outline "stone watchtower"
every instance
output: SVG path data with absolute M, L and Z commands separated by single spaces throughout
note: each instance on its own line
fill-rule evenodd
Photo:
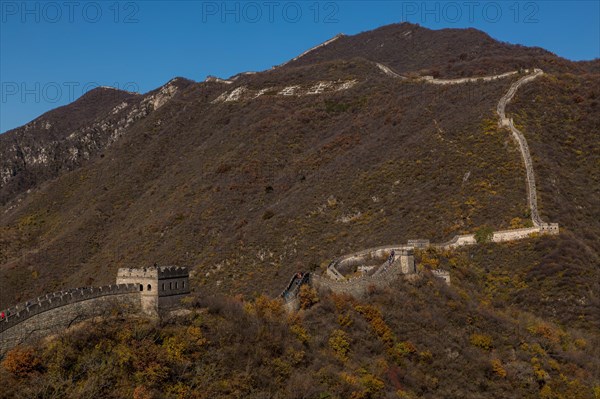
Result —
M 139 288 L 141 300 L 141 307 L 143 312 L 152 316 L 157 316 L 160 311 L 176 307 L 181 299 L 190 292 L 189 287 L 189 274 L 187 268 L 171 266 L 159 267 L 156 266 L 152 267 L 137 269 L 133 268 L 119 268 L 116 281 L 117 284 L 136 284 Z

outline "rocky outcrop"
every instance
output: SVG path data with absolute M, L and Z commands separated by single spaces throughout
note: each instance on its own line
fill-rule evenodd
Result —
M 176 78 L 160 88 L 144 95 L 103 87 L 92 90 L 73 103 L 49 112 L 22 127 L 12 130 L 0 135 L 0 204 L 5 204 L 20 194 L 67 171 L 75 169 L 119 140 L 131 126 L 163 106 L 181 90 L 193 82 L 184 79 Z

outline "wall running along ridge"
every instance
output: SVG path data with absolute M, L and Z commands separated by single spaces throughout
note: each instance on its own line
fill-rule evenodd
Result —
M 330 263 L 324 275 L 311 274 L 308 283 L 318 288 L 360 297 L 364 295 L 370 287 L 383 287 L 392 285 L 399 277 L 416 274 L 412 252 L 413 248 L 426 248 L 431 247 L 446 250 L 454 249 L 461 246 L 478 244 L 474 233 L 464 235 L 457 235 L 447 242 L 436 244 L 430 244 L 429 240 L 409 240 L 407 245 L 384 246 L 361 251 L 341 257 Z M 500 100 L 497 106 L 500 127 L 508 128 L 519 147 L 525 168 L 528 202 L 534 227 L 497 231 L 492 233 L 490 240 L 495 243 L 523 239 L 536 234 L 559 234 L 559 227 L 557 223 L 545 223 L 539 216 L 533 163 L 525 137 L 514 125 L 513 120 L 506 117 L 505 108 L 522 85 L 532 81 L 543 74 L 542 69 L 524 70 L 527 75 L 522 77 L 512 84 L 507 92 Z M 427 76 L 417 79 L 430 84 L 445 85 L 492 81 L 518 75 L 518 70 L 492 76 L 454 79 L 436 79 L 431 76 Z M 340 270 L 348 269 L 368 263 L 374 259 L 390 255 L 392 250 L 399 254 L 391 264 L 387 262 L 375 267 L 362 276 L 348 279 Z M 282 296 L 290 308 L 297 308 L 297 299 L 293 292 L 286 290 Z M 408 80 L 383 64 L 374 63 L 383 73 L 393 78 Z M 449 272 L 441 270 L 432 270 L 434 275 L 450 284 Z
M 182 298 L 189 293 L 189 274 L 186 268 L 172 266 L 156 267 L 145 268 L 122 268 L 118 270 L 117 284 L 98 287 L 77 288 L 48 294 L 4 310 L 5 318 L 0 321 L 0 356 L 17 345 L 30 342 L 48 335 L 58 333 L 72 325 L 87 319 L 118 314 L 136 315 L 157 318 L 161 313 L 178 307 Z
M 27 303 L 22 303 L 4 311 L 5 319 L 0 322 L 0 356 L 16 345 L 35 340 L 44 336 L 57 333 L 78 322 L 98 316 L 106 316 L 117 313 L 134 314 L 141 314 L 141 300 L 138 284 L 120 284 L 97 287 L 90 287 L 73 289 L 49 294 L 37 298 Z

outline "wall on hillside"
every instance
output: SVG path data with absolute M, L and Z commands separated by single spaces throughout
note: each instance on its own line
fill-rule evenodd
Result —
M 366 295 L 371 287 L 378 288 L 382 288 L 389 287 L 396 283 L 400 277 L 416 273 L 414 262 L 414 258 L 412 254 L 405 256 L 399 256 L 393 263 L 382 268 L 375 274 L 371 276 L 364 276 L 342 281 L 333 280 L 326 277 L 314 274 L 310 274 L 310 283 L 319 290 L 330 290 L 336 293 L 347 294 L 356 297 L 362 297 Z
M 542 230 L 538 227 L 533 227 L 529 228 L 513 229 L 511 230 L 497 231 L 493 233 L 492 242 L 499 242 L 517 240 L 526 238 L 530 236 L 534 233 L 538 233 Z
M 118 313 L 141 314 L 141 298 L 138 285 L 122 285 L 108 286 L 76 289 L 50 294 L 39 298 L 28 306 L 22 304 L 5 311 L 7 318 L 0 322 L 0 356 L 18 344 L 27 343 L 48 335 L 60 332 L 72 325 L 84 320 L 99 316 L 105 316 Z

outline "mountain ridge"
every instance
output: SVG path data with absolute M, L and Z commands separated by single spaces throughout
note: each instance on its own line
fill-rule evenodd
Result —
M 599 72 L 592 65 L 569 62 L 545 52 L 497 43 L 474 31 L 431 32 L 422 28 L 404 37 L 408 24 L 336 39 L 279 68 L 198 83 L 177 79 L 119 109 L 113 118 L 81 119 L 82 130 L 98 128 L 89 157 L 70 164 L 57 163 L 58 171 L 30 182 L 30 188 L 6 192 L 0 207 L 0 309 L 55 290 L 112 284 L 118 268 L 173 264 L 189 267 L 191 293 L 179 312 L 156 323 L 139 318 L 124 318 L 118 306 L 102 319 L 78 325 L 57 337 L 11 351 L 0 364 L 0 378 L 7 383 L 0 397 L 208 398 L 291 398 L 350 397 L 358 399 L 463 397 L 468 398 L 594 398 L 599 390 L 597 349 L 600 345 L 600 207 L 598 201 L 600 170 Z M 408 239 L 417 239 L 415 279 L 400 279 L 376 285 L 360 279 L 361 298 L 297 286 L 299 313 L 286 314 L 280 292 L 298 272 L 361 274 L 353 255 L 404 248 Z M 102 101 L 84 115 L 110 114 L 122 103 Z M 545 235 L 543 229 L 543 222 L 560 223 L 560 234 Z M 114 139 L 97 124 L 99 120 L 120 129 Z M 0 153 L 9 148 L 0 139 Z
M 409 72 L 407 81 L 394 81 L 359 53 L 356 57 L 311 63 L 302 57 L 295 63 L 261 73 L 243 75 L 233 83 L 183 81 L 183 87 L 157 109 L 132 122 L 104 154 L 96 155 L 72 170 L 54 177 L 38 191 L 7 202 L 3 210 L 3 235 L 10 244 L 0 255 L 0 273 L 15 286 L 4 290 L 3 305 L 39 291 L 39 283 L 23 278 L 30 272 L 59 287 L 96 281 L 103 284 L 118 266 L 125 263 L 190 262 L 198 269 L 196 284 L 219 287 L 228 292 L 261 290 L 276 291 L 301 259 L 311 270 L 319 267 L 326 260 L 354 250 L 418 236 L 441 240 L 473 231 L 487 224 L 497 228 L 524 227 L 528 217 L 523 172 L 518 151 L 496 127 L 495 105 L 510 82 L 473 82 L 461 87 L 428 87 L 418 81 L 429 68 Z M 261 98 L 214 104 L 219 95 L 246 86 L 260 90 L 273 86 L 307 85 L 355 79 L 358 83 L 350 89 L 302 97 L 267 93 Z M 271 267 L 282 271 L 264 278 L 267 288 L 254 286 Z M 312 52 L 326 51 L 344 37 Z M 218 265 L 230 265 L 227 279 Z M 67 264 L 55 268 L 62 258 Z

